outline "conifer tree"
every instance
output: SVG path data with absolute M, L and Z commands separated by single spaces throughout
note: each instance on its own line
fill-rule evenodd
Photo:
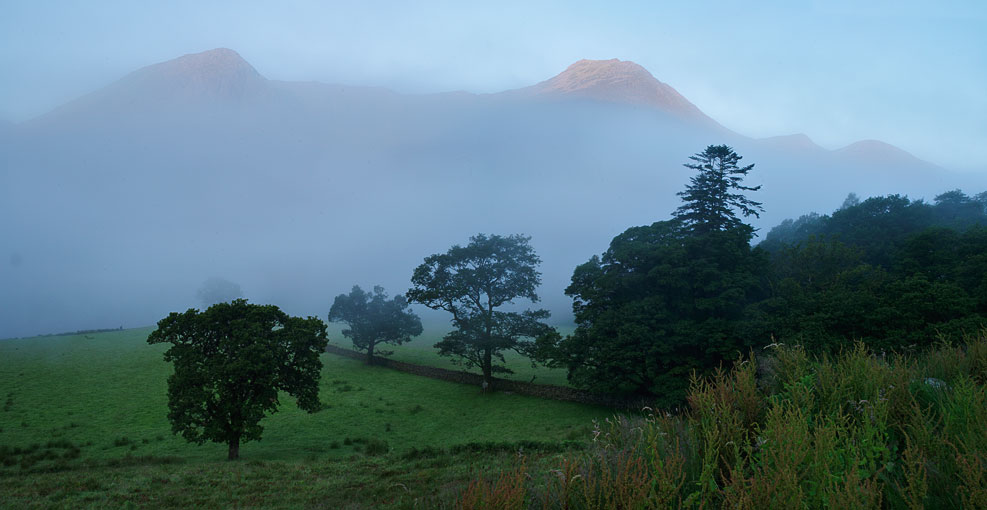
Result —
M 685 230 L 698 234 L 717 231 L 725 231 L 739 228 L 748 230 L 753 235 L 753 229 L 744 223 L 736 216 L 735 209 L 745 217 L 752 216 L 759 217 L 759 213 L 763 211 L 762 204 L 749 199 L 740 192 L 760 190 L 760 186 L 749 187 L 742 184 L 743 178 L 754 168 L 753 164 L 742 167 L 737 166 L 742 157 L 727 145 L 710 145 L 702 152 L 688 157 L 696 163 L 687 163 L 683 166 L 697 171 L 684 190 L 676 194 L 685 202 L 672 215 L 681 221 Z

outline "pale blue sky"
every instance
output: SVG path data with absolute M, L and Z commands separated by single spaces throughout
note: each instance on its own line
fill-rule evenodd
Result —
M 987 1 L 965 1 L 671 2 L 381 2 L 43 1 L 4 1 L 0 21 L 0 118 L 22 121 L 108 83 L 141 66 L 216 47 L 233 47 L 268 78 L 385 86 L 404 92 L 472 91 L 491 92 L 525 86 L 550 77 L 580 58 L 618 58 L 638 62 L 730 129 L 755 137 L 803 132 L 830 149 L 864 138 L 881 139 L 948 168 L 987 171 Z

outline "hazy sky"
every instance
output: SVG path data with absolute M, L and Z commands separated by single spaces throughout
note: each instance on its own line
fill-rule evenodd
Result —
M 664 2 L 505 2 L 365 2 L 217 2 L 191 1 L 140 2 L 128 1 L 5 1 L 0 18 L 0 119 L 20 122 L 106 84 L 139 67 L 185 54 L 218 47 L 234 48 L 268 78 L 385 86 L 406 92 L 472 91 L 491 92 L 528 85 L 549 78 L 579 58 L 618 58 L 638 62 L 726 126 L 745 135 L 758 137 L 803 132 L 830 149 L 864 138 L 885 140 L 932 162 L 959 169 L 987 169 L 987 1 L 972 1 Z

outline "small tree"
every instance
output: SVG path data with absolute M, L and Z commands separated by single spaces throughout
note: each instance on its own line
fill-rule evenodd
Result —
M 342 322 L 348 325 L 350 329 L 344 329 L 341 334 L 351 339 L 355 347 L 367 352 L 367 364 L 373 363 L 375 353 L 386 356 L 393 352 L 375 349 L 380 344 L 390 344 L 399 345 L 422 333 L 423 329 L 419 317 L 408 309 L 409 305 L 406 299 L 399 294 L 389 301 L 383 287 L 375 286 L 372 294 L 365 292 L 358 286 L 354 286 L 349 294 L 341 294 L 336 297 L 327 318 L 333 322 Z
M 752 216 L 759 217 L 759 212 L 763 211 L 761 203 L 751 200 L 738 191 L 757 191 L 761 186 L 749 187 L 741 184 L 742 180 L 754 166 L 753 164 L 740 168 L 737 163 L 743 158 L 726 145 L 710 145 L 702 152 L 688 157 L 696 163 L 687 163 L 683 166 L 697 171 L 684 191 L 677 193 L 684 203 L 672 214 L 682 222 L 685 228 L 695 233 L 700 233 L 738 229 L 752 229 L 737 218 L 734 209 L 739 210 L 744 217 Z
M 235 299 L 243 297 L 242 291 L 239 285 L 223 278 L 215 277 L 206 279 L 195 295 L 206 308 L 214 304 L 231 302 Z
M 547 310 L 528 310 L 521 312 L 505 312 L 498 309 L 521 297 L 536 303 L 539 299 L 535 291 L 540 282 L 540 274 L 535 268 L 541 261 L 528 243 L 531 238 L 518 235 L 504 237 L 496 235 L 488 236 L 480 234 L 472 237 L 470 244 L 464 247 L 455 245 L 444 254 L 430 255 L 414 272 L 412 279 L 413 288 L 406 294 L 410 301 L 420 303 L 430 308 L 444 310 L 451 313 L 454 330 L 437 343 L 441 355 L 458 357 L 468 367 L 479 367 L 483 374 L 484 390 L 492 383 L 493 372 L 511 373 L 511 369 L 494 363 L 494 359 L 504 362 L 503 350 L 512 350 L 527 355 L 534 342 L 524 342 L 523 338 L 534 338 L 552 329 L 539 321 L 550 316 Z
M 858 195 L 854 192 L 850 192 L 847 196 L 838 210 L 842 210 L 858 206 L 861 201 Z
M 173 313 L 159 322 L 156 330 L 149 335 L 148 344 L 170 343 L 171 347 L 164 353 L 164 359 L 174 363 L 174 373 L 168 378 L 169 418 L 174 432 L 197 444 L 208 441 L 228 443 L 228 459 L 238 459 L 240 442 L 260 439 L 264 428 L 258 423 L 266 414 L 277 412 L 279 392 L 283 391 L 295 397 L 300 408 L 311 413 L 319 410 L 318 385 L 322 364 L 319 357 L 327 345 L 326 325 L 313 316 L 306 319 L 288 316 L 273 305 L 255 305 L 238 298 L 230 303 L 215 304 L 203 312 L 191 308 L 183 313 Z

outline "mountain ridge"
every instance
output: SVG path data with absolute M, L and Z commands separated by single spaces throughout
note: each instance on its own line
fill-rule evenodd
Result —
M 276 104 L 317 108 L 347 100 L 357 100 L 366 103 L 381 99 L 392 101 L 402 97 L 450 98 L 456 100 L 486 98 L 544 102 L 577 100 L 619 105 L 649 111 L 655 111 L 676 121 L 708 130 L 719 139 L 750 139 L 723 126 L 673 88 L 633 61 L 616 59 L 600 60 L 581 59 L 550 78 L 529 86 L 490 94 L 476 94 L 460 91 L 408 96 L 380 86 L 348 86 L 312 81 L 297 82 L 268 79 L 232 48 L 214 48 L 142 67 L 108 86 L 62 105 L 28 123 L 69 112 L 74 114 L 100 108 L 100 102 L 109 103 L 116 111 L 194 107 L 211 104 L 240 105 L 262 104 L 266 107 Z M 939 166 L 918 158 L 898 147 L 874 140 L 861 140 L 835 150 L 824 149 L 804 134 L 760 138 L 753 141 L 774 149 L 789 151 L 826 152 L 861 162 L 889 165 L 907 162 L 932 167 Z

